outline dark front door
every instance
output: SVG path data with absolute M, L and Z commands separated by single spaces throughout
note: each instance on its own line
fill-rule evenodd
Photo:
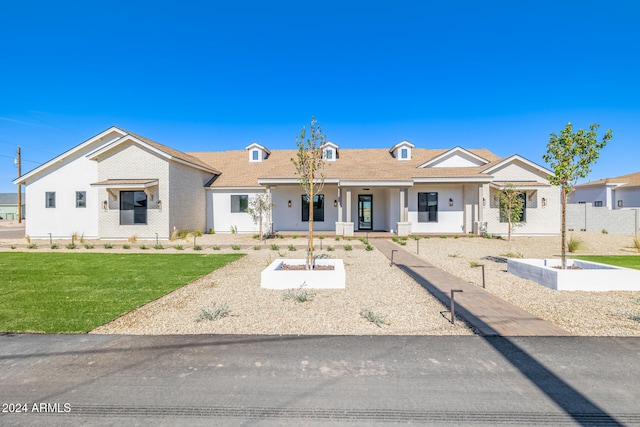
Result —
M 359 220 L 358 229 L 361 230 L 372 230 L 372 195 L 358 195 L 358 216 Z

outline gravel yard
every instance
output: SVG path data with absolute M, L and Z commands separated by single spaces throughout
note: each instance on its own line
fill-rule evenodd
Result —
M 367 251 L 358 239 L 335 241 L 331 236 L 323 239 L 321 255 L 344 259 L 347 276 L 346 290 L 313 290 L 313 300 L 301 303 L 285 298 L 285 291 L 260 289 L 260 272 L 277 257 L 304 258 L 305 237 L 268 240 L 262 244 L 248 235 L 215 234 L 197 238 L 203 253 L 237 252 L 230 245 L 240 245 L 245 257 L 94 330 L 93 333 L 142 334 L 199 334 L 203 333 L 234 334 L 461 335 L 470 335 L 474 332 L 461 321 L 453 326 L 441 313 L 447 309 L 418 284 L 396 268 L 389 267 L 388 259 L 377 250 Z M 513 304 L 574 334 L 584 336 L 640 336 L 640 292 L 604 292 L 554 291 L 506 272 L 505 256 L 513 256 L 529 258 L 552 257 L 560 255 L 560 237 L 513 237 L 512 241 L 478 238 L 433 237 L 420 239 L 420 256 L 434 265 L 481 287 L 481 269 L 471 267 L 472 262 L 484 264 L 486 271 L 486 290 Z M 579 232 L 574 234 L 586 243 L 576 254 L 621 255 L 640 255 L 633 246 L 631 236 Z M 95 248 L 87 249 L 80 245 L 77 251 L 139 252 L 142 244 L 153 252 L 155 242 L 136 242 L 127 250 L 122 249 L 123 242 L 113 242 L 114 249 L 104 249 L 104 242 L 92 242 Z M 228 307 L 231 315 L 214 321 L 195 322 L 202 309 L 214 305 Z M 193 252 L 192 241 L 163 242 L 163 252 Z M 22 240 L 0 241 L 0 250 L 28 250 L 26 242 Z M 369 309 L 387 323 L 379 327 L 361 317 L 361 309 Z M 416 240 L 409 239 L 406 246 L 398 245 L 398 249 L 416 253 Z M 39 251 L 49 251 L 49 241 L 37 241 Z M 288 245 L 297 245 L 298 251 L 288 251 Z M 184 251 L 173 249 L 175 244 L 182 244 Z M 345 252 L 344 245 L 353 245 L 353 250 Z M 67 242 L 61 241 L 59 251 L 63 251 Z M 279 250 L 270 250 L 271 243 L 278 245 Z M 335 251 L 328 251 L 327 246 L 333 246 Z M 317 250 L 321 241 L 316 240 Z

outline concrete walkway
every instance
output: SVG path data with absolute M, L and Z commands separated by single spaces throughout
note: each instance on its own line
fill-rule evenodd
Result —
M 505 301 L 491 294 L 485 290 L 451 274 L 435 267 L 417 256 L 408 252 L 402 247 L 388 240 L 376 239 L 370 243 L 390 259 L 392 250 L 396 250 L 393 255 L 393 261 L 396 266 L 404 271 L 441 301 L 445 306 L 451 307 L 451 290 L 463 290 L 454 296 L 456 314 L 475 327 L 484 336 L 571 336 L 572 334 Z

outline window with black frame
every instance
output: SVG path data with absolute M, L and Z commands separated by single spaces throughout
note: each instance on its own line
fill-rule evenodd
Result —
M 428 193 L 418 193 L 418 222 L 438 222 L 438 192 L 430 192 Z
M 314 197 L 314 201 L 313 222 L 324 222 L 324 194 L 315 194 Z M 307 195 L 302 195 L 302 222 L 309 222 L 309 199 Z
M 147 194 L 143 191 L 120 191 L 120 224 L 122 225 L 147 224 Z

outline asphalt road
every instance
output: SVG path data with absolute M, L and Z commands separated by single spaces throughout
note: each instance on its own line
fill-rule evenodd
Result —
M 399 424 L 450 425 L 640 425 L 640 339 L 564 337 L 541 338 L 459 337 L 213 336 L 4 335 L 0 335 L 0 411 L 16 411 L 19 406 L 22 413 L 0 412 L 0 425 L 146 425 L 353 425 L 394 425 Z
M 10 225 L 4 224 L 0 224 L 0 240 L 5 239 L 20 239 L 25 237 L 25 223 L 20 224 L 16 224 L 18 223 Z

